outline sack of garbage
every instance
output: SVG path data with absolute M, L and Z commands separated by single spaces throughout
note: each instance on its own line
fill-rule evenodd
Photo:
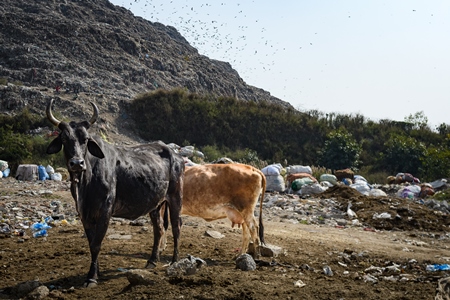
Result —
M 190 157 L 194 156 L 199 157 L 202 159 L 204 159 L 204 154 L 201 152 L 197 150 L 195 150 L 194 146 L 184 146 L 179 150 L 179 154 L 182 156 L 186 157 Z
M 335 175 L 331 174 L 322 174 L 320 177 L 320 182 L 325 181 L 327 181 L 334 185 L 338 184 L 337 183 L 337 179 Z
M 281 175 L 265 175 L 266 179 L 266 191 L 278 192 L 282 192 L 286 190 L 285 182 L 283 176 Z
M 356 182 L 362 180 L 360 181 L 368 182 L 363 176 L 359 175 L 354 175 L 354 180 L 355 184 Z
M 291 174 L 287 175 L 287 181 L 291 183 L 295 180 L 298 179 L 304 178 L 308 178 L 314 181 L 315 182 L 317 182 L 317 179 L 310 174 L 308 173 L 293 173 L 295 174 Z
M 292 190 L 297 191 L 301 189 L 302 187 L 302 186 L 315 183 L 315 181 L 308 177 L 304 177 L 304 178 L 295 179 L 292 183 L 291 186 Z
M 431 196 L 435 194 L 435 192 L 433 188 L 430 184 L 423 184 L 421 187 L 421 192 L 420 190 L 419 197 L 422 198 L 426 198 L 427 196 Z
M 369 191 L 369 196 L 378 197 L 386 197 L 387 195 L 383 190 L 374 188 Z
M 38 168 L 38 180 L 45 180 L 50 179 L 50 177 L 48 173 L 46 171 L 45 167 L 41 165 L 39 165 Z
M 60 173 L 52 173 L 50 176 L 50 178 L 51 180 L 62 181 L 62 174 Z
M 347 178 L 353 180 L 354 176 L 354 172 L 351 169 L 347 168 L 348 169 L 336 170 L 334 173 L 334 174 L 338 180 L 338 181 L 342 181 L 342 179 Z
M 261 170 L 264 175 L 280 175 L 283 168 L 281 164 L 277 163 L 279 164 L 272 164 L 267 166 L 262 169 Z
M 50 175 L 54 173 L 55 173 L 55 171 L 53 167 L 49 165 L 45 168 L 45 169 L 48 174 Z
M 328 188 L 318 183 L 313 183 L 311 184 L 303 185 L 301 188 L 301 193 L 302 195 L 311 194 L 318 194 L 323 192 L 328 189 Z
M 8 168 L 3 171 L 2 172 L 3 177 L 8 177 L 10 173 L 10 168 Z
M 397 193 L 397 196 L 404 198 L 407 198 L 412 199 L 419 196 L 421 188 L 419 186 L 415 185 L 411 185 L 400 189 Z
M 352 180 L 348 178 L 344 178 L 340 181 L 343 183 L 348 186 L 352 184 L 353 184 Z
M 360 193 L 365 195 L 368 196 L 371 189 L 371 188 L 367 183 L 359 181 L 359 182 L 352 184 L 349 186 L 355 189 L 360 192 Z
M 406 183 L 404 182 L 415 183 L 420 183 L 420 180 L 409 173 L 397 173 L 397 175 L 395 177 L 395 183 L 397 184 Z M 388 178 L 389 180 L 389 177 Z
M 286 169 L 287 174 L 303 173 L 307 173 L 312 175 L 312 170 L 310 166 L 295 165 L 293 166 L 288 166 Z
M 33 164 L 26 164 L 22 165 L 19 165 L 17 169 L 15 178 L 18 180 L 29 181 L 33 181 L 38 179 L 39 178 L 38 171 L 38 166 Z
M 0 171 L 2 171 L 2 172 L 9 167 L 8 164 L 9 163 L 3 160 L 0 160 Z
M 55 173 L 60 173 L 62 176 L 62 180 L 68 180 L 70 175 L 69 174 L 68 170 L 65 168 L 60 167 L 55 169 Z

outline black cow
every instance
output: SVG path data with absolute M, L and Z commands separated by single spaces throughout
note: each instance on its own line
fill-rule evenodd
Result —
M 134 219 L 145 214 L 149 213 L 153 224 L 154 234 L 153 250 L 150 258 L 147 263 L 147 267 L 153 267 L 159 259 L 161 238 L 168 224 L 167 219 L 163 220 L 162 207 L 168 206 L 174 241 L 173 263 L 178 260 L 178 246 L 181 224 L 180 214 L 182 202 L 182 195 L 184 164 L 182 157 L 172 151 L 168 146 L 161 142 L 156 142 L 127 147 L 114 146 L 107 143 L 97 136 L 91 136 L 87 131 L 98 118 L 98 107 L 91 102 L 94 111 L 93 115 L 89 121 L 67 123 L 57 120 L 51 112 L 53 98 L 48 104 L 46 110 L 47 117 L 53 125 L 57 126 L 61 131 L 48 147 L 47 154 L 54 154 L 63 149 L 71 182 L 71 193 L 76 203 L 76 207 L 88 239 L 91 255 L 91 266 L 84 286 L 96 286 L 99 273 L 98 258 L 102 241 L 105 236 L 111 216 Z

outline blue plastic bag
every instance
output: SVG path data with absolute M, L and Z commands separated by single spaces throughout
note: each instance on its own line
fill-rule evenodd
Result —
M 10 169 L 9 168 L 5 169 L 3 172 L 2 170 L 3 176 L 4 177 L 8 177 L 10 173 Z
M 45 180 L 50 179 L 50 178 L 44 166 L 40 165 L 38 167 L 38 179 L 41 180 Z

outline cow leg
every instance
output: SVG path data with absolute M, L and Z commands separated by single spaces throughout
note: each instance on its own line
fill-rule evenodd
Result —
M 170 219 L 172 231 L 174 242 L 174 247 L 172 259 L 172 263 L 178 261 L 179 255 L 179 242 L 182 223 L 180 215 L 181 211 L 181 197 L 178 193 L 178 195 L 169 195 L 169 201 L 168 203 L 169 207 Z
M 92 287 L 97 285 L 97 281 L 100 274 L 98 262 L 98 258 L 100 251 L 102 242 L 106 234 L 107 229 L 109 224 L 109 218 L 106 218 L 106 220 L 95 221 L 87 223 L 88 222 L 83 222 L 84 227 L 86 235 L 88 239 L 91 256 L 91 263 L 87 278 L 85 282 L 84 287 Z
M 241 251 L 241 255 L 247 252 L 248 249 L 254 258 L 258 258 L 260 255 L 259 246 L 258 229 L 256 223 L 256 221 L 252 215 L 252 219 L 251 221 L 245 220 L 246 221 L 242 224 L 243 226 L 243 242 Z M 251 244 L 250 242 L 250 238 L 252 242 Z
M 242 244 L 241 248 L 240 255 L 246 253 L 249 245 L 250 236 L 250 232 L 248 226 L 249 225 L 245 222 L 243 223 L 242 224 Z
M 147 262 L 146 268 L 152 268 L 156 267 L 156 263 L 159 261 L 160 251 L 159 247 L 161 242 L 161 238 L 163 237 L 164 233 L 163 220 L 161 216 L 161 212 L 162 206 L 160 205 L 159 207 L 151 212 L 150 213 L 150 217 L 153 225 L 154 239 L 153 247 L 151 256 L 149 260 Z

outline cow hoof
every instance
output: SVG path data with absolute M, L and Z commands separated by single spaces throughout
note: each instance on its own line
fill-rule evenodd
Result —
M 97 286 L 98 284 L 96 280 L 94 279 L 90 279 L 86 280 L 83 286 L 83 287 L 88 288 L 92 288 Z
M 146 266 L 144 267 L 147 269 L 152 269 L 156 268 L 156 263 L 151 261 L 148 261 Z

